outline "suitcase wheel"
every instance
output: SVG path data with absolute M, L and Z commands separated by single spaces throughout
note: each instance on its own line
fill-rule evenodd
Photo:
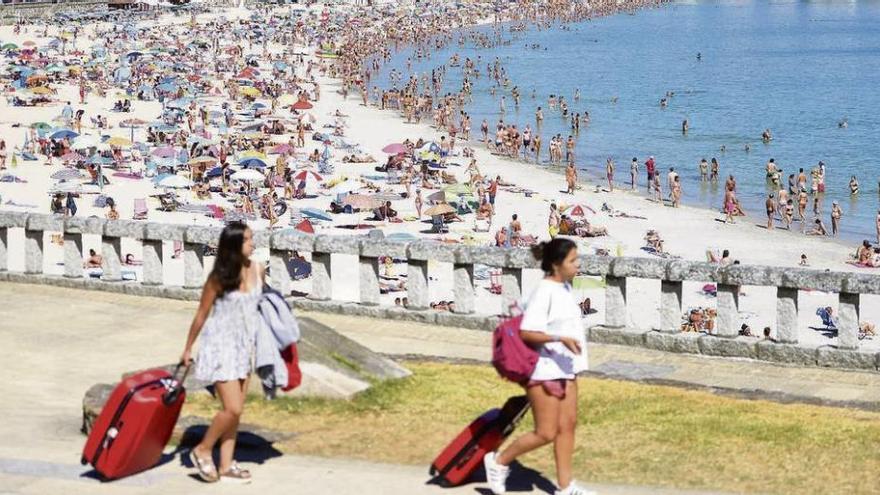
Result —
M 435 476 L 437 472 L 437 470 L 435 466 L 433 465 L 431 465 L 429 469 L 429 475 L 431 476 Z

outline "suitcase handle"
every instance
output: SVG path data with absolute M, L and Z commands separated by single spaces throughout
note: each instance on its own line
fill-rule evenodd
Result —
M 163 404 L 169 406 L 176 402 L 181 393 L 184 389 L 183 384 L 190 370 L 190 364 L 185 365 L 182 362 L 177 364 L 173 373 L 172 374 L 173 384 L 169 390 L 163 395 Z M 184 368 L 183 374 L 178 381 L 177 377 L 182 367 Z

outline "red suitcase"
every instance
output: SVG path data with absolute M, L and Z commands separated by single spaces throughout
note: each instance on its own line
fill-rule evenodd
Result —
M 497 450 L 508 436 L 512 433 L 518 423 L 529 409 L 529 403 L 526 396 L 515 396 L 508 399 L 501 409 L 491 409 L 476 419 L 455 438 L 438 456 L 432 464 L 429 472 L 442 486 L 456 486 L 466 482 L 482 463 L 484 457 L 487 453 Z
M 153 369 L 142 372 L 125 379 L 115 388 L 94 424 L 83 451 L 81 462 L 85 465 L 90 463 L 104 479 L 110 480 L 128 476 L 155 466 L 161 458 L 162 452 L 170 438 L 185 399 L 185 392 L 182 383 L 188 370 L 184 370 L 184 376 L 177 380 L 178 367 L 173 374 L 163 369 Z

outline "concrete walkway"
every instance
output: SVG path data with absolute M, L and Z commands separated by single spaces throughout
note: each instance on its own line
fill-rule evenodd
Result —
M 4 412 L 0 432 L 0 494 L 91 493 L 172 494 L 241 492 L 330 494 L 345 493 L 374 494 L 471 493 L 484 487 L 477 483 L 449 491 L 428 485 L 425 466 L 392 466 L 344 460 L 281 456 L 252 467 L 256 482 L 248 488 L 207 485 L 192 480 L 178 457 L 144 474 L 113 483 L 98 483 L 78 462 L 84 438 L 79 431 L 83 392 L 94 383 L 115 381 L 124 372 L 178 359 L 196 303 L 79 291 L 51 287 L 0 283 L 0 348 L 4 350 L 2 391 Z M 591 346 L 591 360 L 596 369 L 624 375 L 641 373 L 650 378 L 711 382 L 717 378 L 715 385 L 739 387 L 747 382 L 765 389 L 795 391 L 830 400 L 877 400 L 880 375 L 822 370 L 809 370 L 663 354 L 611 346 Z M 454 359 L 483 360 L 487 358 L 488 333 L 395 322 L 382 322 L 329 315 L 312 315 L 376 350 L 391 354 L 436 355 Z M 682 493 L 652 488 L 597 486 L 601 493 L 615 494 Z M 812 391 L 805 388 L 812 376 Z

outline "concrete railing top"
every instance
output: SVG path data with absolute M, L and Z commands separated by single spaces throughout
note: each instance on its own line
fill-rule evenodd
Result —
M 581 255 L 581 271 L 587 275 L 655 279 L 674 281 L 702 281 L 733 286 L 752 285 L 855 294 L 880 294 L 880 275 L 800 268 L 757 265 L 734 265 L 722 266 L 712 263 L 652 258 L 612 257 Z M 357 255 L 368 257 L 390 256 L 415 260 L 429 260 L 459 264 L 481 264 L 494 267 L 526 269 L 540 269 L 539 264 L 527 249 L 460 245 L 427 240 L 404 242 L 366 236 L 310 234 L 289 230 L 271 232 L 263 230 L 254 232 L 254 241 L 257 248 Z M 58 215 L 17 212 L 0 212 L 0 228 L 23 228 L 27 230 L 87 234 L 148 240 L 179 241 L 216 247 L 222 227 L 191 226 L 129 220 L 109 220 L 93 217 L 65 217 Z

